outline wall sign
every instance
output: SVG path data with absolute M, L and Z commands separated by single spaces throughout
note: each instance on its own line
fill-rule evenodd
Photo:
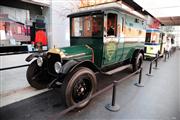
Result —
M 118 1 L 116 0 L 80 0 L 80 7 L 86 7 L 93 6 L 105 3 L 114 2 Z

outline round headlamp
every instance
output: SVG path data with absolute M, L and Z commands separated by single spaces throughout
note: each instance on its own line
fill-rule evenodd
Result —
M 60 62 L 56 62 L 54 65 L 54 68 L 56 73 L 60 73 L 61 72 L 62 64 Z
M 42 57 L 38 57 L 37 60 L 37 65 L 40 67 L 42 67 L 43 63 L 43 58 Z

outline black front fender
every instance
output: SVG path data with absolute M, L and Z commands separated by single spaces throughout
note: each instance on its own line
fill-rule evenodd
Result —
M 42 57 L 46 56 L 46 53 L 42 53 L 36 52 L 38 53 L 34 53 L 28 56 L 25 60 L 25 61 L 29 62 L 34 58 Z
M 74 60 L 71 60 L 67 62 L 63 65 L 62 70 L 63 75 L 64 74 L 68 73 L 70 69 L 74 66 L 78 64 L 78 62 Z
M 70 72 L 79 67 L 86 67 L 90 69 L 94 72 L 101 72 L 101 71 L 95 64 L 88 60 L 84 60 L 86 61 L 82 61 L 77 64 L 71 68 Z
M 75 69 L 79 67 L 86 67 L 90 69 L 95 72 L 97 72 L 101 70 L 90 61 L 86 60 L 87 61 L 82 61 L 78 62 L 80 61 L 71 60 L 69 61 L 63 65 L 62 73 L 65 74 L 66 74 L 73 71 Z

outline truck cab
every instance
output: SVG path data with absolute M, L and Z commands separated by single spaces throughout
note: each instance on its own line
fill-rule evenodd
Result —
M 123 11 L 118 8 L 111 8 L 107 9 L 103 10 L 89 11 L 84 12 L 76 13 L 69 15 L 70 19 L 70 25 L 71 31 L 70 42 L 71 46 L 82 45 L 87 45 L 94 50 L 94 62 L 98 67 L 102 68 L 113 64 L 118 63 L 121 61 L 130 60 L 132 57 L 133 53 L 136 49 L 143 49 L 144 45 L 143 45 L 145 37 L 144 22 L 145 21 L 141 19 L 131 15 L 132 14 L 123 13 Z

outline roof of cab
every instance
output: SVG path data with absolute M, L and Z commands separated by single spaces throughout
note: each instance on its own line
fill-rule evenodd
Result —
M 104 12 L 105 11 L 109 10 L 120 11 L 126 14 L 130 14 L 130 15 L 138 17 L 139 19 L 143 19 L 144 21 L 144 18 L 142 18 L 132 13 L 130 13 L 130 12 L 119 7 L 104 7 L 102 8 L 91 8 L 88 10 L 82 10 L 78 12 L 73 13 L 68 15 L 67 17 L 77 17 L 89 15 L 91 14 L 91 15 L 95 14 L 99 14 Z

